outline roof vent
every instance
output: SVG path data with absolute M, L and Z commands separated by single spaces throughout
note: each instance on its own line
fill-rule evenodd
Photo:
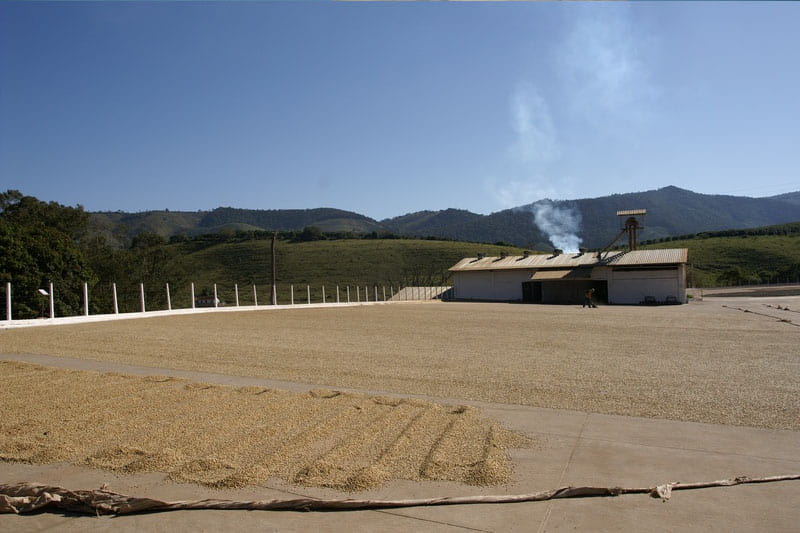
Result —
M 554 257 L 557 256 L 561 255 L 564 252 L 560 249 L 557 248 L 553 250 L 552 254 Z
M 527 258 L 528 257 L 531 255 L 531 252 L 527 250 L 526 249 L 523 253 L 523 257 Z
M 506 252 L 501 252 L 500 254 L 500 258 L 502 259 L 508 257 L 508 253 Z
M 482 259 L 485 258 L 485 253 L 477 253 L 477 257 L 478 259 Z

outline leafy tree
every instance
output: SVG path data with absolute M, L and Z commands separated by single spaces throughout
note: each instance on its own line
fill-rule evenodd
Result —
M 40 315 L 44 302 L 38 290 L 47 288 L 51 281 L 54 285 L 55 298 L 54 307 L 57 315 L 75 315 L 81 312 L 82 283 L 93 285 L 97 280 L 78 243 L 85 234 L 89 216 L 80 205 L 74 208 L 60 205 L 54 202 L 46 203 L 12 189 L 0 194 L 0 282 L 12 282 L 13 318 L 32 318 Z
M 46 227 L 56 229 L 60 232 L 65 234 L 76 243 L 85 236 L 90 218 L 90 214 L 85 212 L 81 205 L 74 207 L 65 206 L 54 202 L 43 202 L 32 196 L 26 196 L 16 190 L 9 190 L 4 193 L 0 193 L 0 215 L 4 219 L 22 225 L 41 228 Z
M 295 242 L 305 242 L 321 240 L 325 238 L 322 232 L 319 227 L 313 226 L 306 226 L 295 238 Z

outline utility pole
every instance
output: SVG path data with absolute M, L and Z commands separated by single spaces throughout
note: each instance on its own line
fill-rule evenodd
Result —
M 272 284 L 271 305 L 277 305 L 276 278 L 276 247 L 277 231 L 273 231 L 271 250 L 272 276 Z

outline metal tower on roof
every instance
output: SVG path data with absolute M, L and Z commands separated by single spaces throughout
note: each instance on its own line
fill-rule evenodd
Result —
M 643 217 L 647 214 L 645 209 L 636 209 L 634 210 L 623 210 L 617 211 L 617 216 L 620 217 L 621 229 L 620 233 L 607 245 L 597 253 L 597 257 L 598 261 L 603 260 L 603 252 L 607 251 L 612 246 L 626 233 L 628 234 L 628 245 L 629 251 L 637 249 L 637 240 L 638 232 L 645 227 L 637 217 Z
M 620 219 L 621 225 L 621 230 L 628 233 L 628 244 L 629 250 L 636 250 L 637 246 L 637 240 L 638 232 L 644 228 L 643 223 L 638 220 L 637 217 L 644 217 L 646 214 L 646 209 L 636 209 L 632 210 L 621 210 L 616 213 Z

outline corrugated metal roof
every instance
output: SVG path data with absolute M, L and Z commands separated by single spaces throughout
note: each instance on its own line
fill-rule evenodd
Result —
M 686 263 L 688 260 L 688 249 L 684 248 L 676 249 L 659 249 L 637 250 L 619 254 L 608 259 L 605 263 L 616 266 L 645 265 L 672 264 Z
M 631 210 L 621 210 L 616 212 L 617 216 L 624 216 L 645 215 L 646 213 L 646 209 L 635 209 Z
M 668 249 L 638 250 L 626 252 L 612 251 L 603 253 L 602 261 L 598 261 L 596 252 L 589 252 L 581 254 L 564 253 L 556 256 L 549 254 L 538 254 L 526 256 L 519 256 L 474 258 L 464 258 L 448 270 L 453 271 L 476 271 L 557 268 L 572 268 L 584 266 L 612 265 L 619 266 L 671 264 L 687 263 L 688 257 L 688 251 L 685 247 L 678 249 Z

